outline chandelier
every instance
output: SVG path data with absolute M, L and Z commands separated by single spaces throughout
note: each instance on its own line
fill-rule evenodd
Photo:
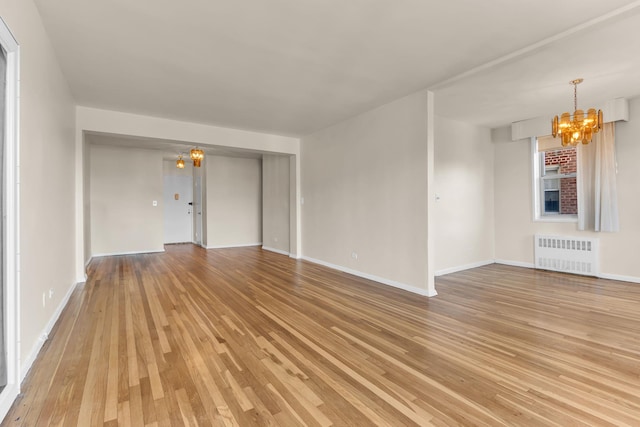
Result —
M 191 149 L 190 153 L 190 157 L 193 161 L 193 166 L 195 167 L 199 167 L 201 166 L 201 162 L 204 157 L 204 151 L 200 149 L 196 147 L 196 148 Z
M 583 82 L 582 78 L 570 81 L 570 84 L 574 85 L 574 112 L 572 116 L 569 112 L 563 112 L 560 118 L 556 115 L 552 121 L 552 136 L 561 138 L 563 147 L 568 145 L 575 146 L 580 142 L 587 144 L 591 142 L 593 134 L 597 133 L 602 128 L 603 122 L 603 117 L 601 109 L 597 111 L 593 108 L 589 109 L 585 115 L 583 110 L 577 109 L 577 85 Z
M 182 157 L 184 156 L 180 155 L 179 155 L 177 160 L 176 163 L 176 167 L 180 169 L 184 169 L 185 167 L 185 163 Z

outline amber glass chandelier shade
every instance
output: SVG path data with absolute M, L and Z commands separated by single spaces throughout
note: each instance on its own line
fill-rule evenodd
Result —
M 603 123 L 603 115 L 601 110 L 596 111 L 594 108 L 590 108 L 585 115 L 584 111 L 577 108 L 577 85 L 583 81 L 582 79 L 577 79 L 570 82 L 574 87 L 574 112 L 572 116 L 568 111 L 563 113 L 559 116 L 555 116 L 552 121 L 552 136 L 561 138 L 562 146 L 575 146 L 580 143 L 587 144 L 591 142 L 593 135 L 601 130 Z
M 176 167 L 180 169 L 184 169 L 185 167 L 185 163 L 183 159 L 182 160 L 182 155 L 179 155 L 179 157 L 176 162 Z
M 196 147 L 190 151 L 190 157 L 193 161 L 194 168 L 195 167 L 199 167 L 201 166 L 201 162 L 204 157 L 204 151 Z

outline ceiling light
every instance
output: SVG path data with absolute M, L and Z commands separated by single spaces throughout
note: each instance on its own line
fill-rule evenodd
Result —
M 176 167 L 180 169 L 184 169 L 185 167 L 185 163 L 183 159 L 181 158 L 184 156 L 180 155 L 179 156 L 176 162 Z
M 577 85 L 583 82 L 583 78 L 571 80 L 570 84 L 574 85 L 574 112 L 572 116 L 569 112 L 565 112 L 559 117 L 556 115 L 552 121 L 552 136 L 561 138 L 563 147 L 569 145 L 575 146 L 580 142 L 587 144 L 591 142 L 593 134 L 597 133 L 602 128 L 603 120 L 602 110 L 597 111 L 593 108 L 589 109 L 585 115 L 583 110 L 577 110 Z
M 195 167 L 199 167 L 201 166 L 201 162 L 204 157 L 204 151 L 196 147 L 196 148 L 190 150 L 190 157 L 193 161 L 194 168 Z

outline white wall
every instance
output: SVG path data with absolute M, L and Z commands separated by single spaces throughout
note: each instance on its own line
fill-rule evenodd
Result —
M 290 160 L 289 156 L 264 155 L 262 161 L 262 198 L 262 222 L 263 235 L 262 240 L 264 248 L 289 254 L 290 250 Z
M 494 194 L 495 206 L 495 258 L 500 261 L 520 263 L 533 266 L 533 236 L 536 231 L 536 224 L 532 222 L 532 180 L 531 151 L 529 139 L 520 140 L 512 142 L 509 137 L 498 140 L 494 139 L 495 167 L 494 172 L 495 190 Z M 569 232 L 575 229 L 575 225 L 538 223 L 539 230 L 545 232 Z
M 544 233 L 575 236 L 598 237 L 600 241 L 602 275 L 606 277 L 615 277 L 629 280 L 640 281 L 640 264 L 637 259 L 637 243 L 640 238 L 640 199 L 637 187 L 640 180 L 640 145 L 637 140 L 640 133 L 640 97 L 630 101 L 630 122 L 616 122 L 616 146 L 618 165 L 618 199 L 620 214 L 620 231 L 616 233 L 601 233 L 578 231 L 576 223 L 555 223 L 533 222 L 532 217 L 531 152 L 529 140 L 509 141 L 504 138 L 494 138 L 495 154 L 495 189 L 496 259 L 517 264 L 533 265 L 533 234 Z
M 436 116 L 435 131 L 435 191 L 439 197 L 435 205 L 435 267 L 437 275 L 492 262 L 494 258 L 494 150 L 489 129 L 476 126 Z
M 303 138 L 301 142 L 303 242 L 304 254 L 307 258 L 374 278 L 381 281 L 422 293 L 427 290 L 427 94 L 420 92 L 398 100 Z M 357 259 L 352 257 L 353 251 L 359 255 Z
M 147 150 L 94 144 L 90 144 L 90 193 L 91 215 L 91 236 L 92 256 L 163 251 L 163 167 L 162 152 L 155 150 Z M 153 206 L 153 201 L 157 201 L 157 206 Z
M 630 122 L 618 122 L 616 126 L 616 152 L 618 167 L 617 181 L 618 185 L 618 196 L 620 223 L 620 231 L 616 233 L 597 233 L 601 239 L 602 271 L 607 274 L 640 281 L 640 264 L 638 260 L 638 243 L 640 239 L 640 195 L 638 187 L 640 180 L 640 114 L 640 98 L 636 98 L 630 101 Z
M 20 47 L 20 151 L 21 155 L 20 190 L 20 243 L 21 247 L 20 260 L 20 300 L 21 326 L 20 331 L 22 374 L 26 373 L 75 283 L 74 264 L 75 241 L 74 210 L 74 109 L 73 100 L 35 6 L 31 0 L 8 0 L 0 2 L 0 14 L 13 33 Z M 42 300 L 43 293 L 47 295 L 44 308 Z M 53 298 L 48 298 L 49 290 L 53 290 Z
M 262 172 L 260 159 L 237 158 L 207 155 L 205 160 L 206 174 L 206 242 L 207 248 L 233 247 L 237 246 L 258 245 L 262 243 L 262 185 L 261 180 Z

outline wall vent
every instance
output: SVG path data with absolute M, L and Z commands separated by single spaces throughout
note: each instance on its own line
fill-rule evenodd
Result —
M 535 268 L 592 276 L 598 276 L 599 272 L 599 239 L 595 238 L 582 238 L 563 236 L 543 235 L 537 234 L 534 236 L 535 242 Z

